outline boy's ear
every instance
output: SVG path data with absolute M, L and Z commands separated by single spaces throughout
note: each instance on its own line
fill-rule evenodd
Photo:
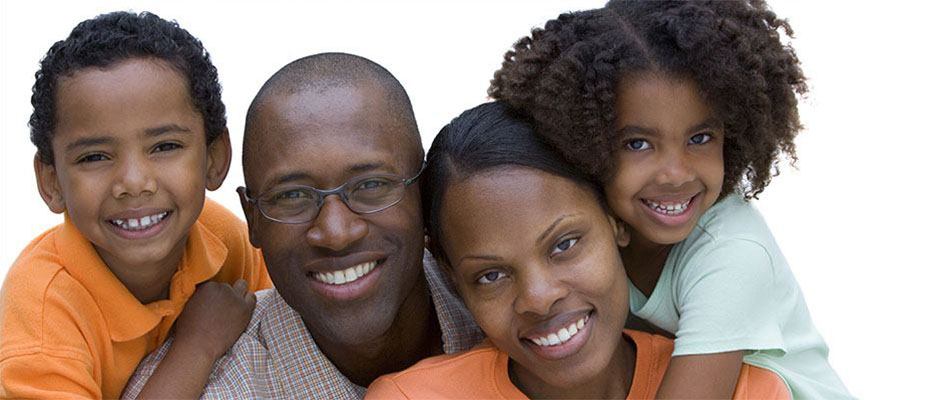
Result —
M 219 188 L 222 184 L 229 171 L 232 154 L 231 144 L 228 132 L 228 129 L 224 129 L 222 133 L 215 138 L 209 145 L 207 151 L 207 159 L 208 157 L 206 176 L 206 188 L 211 191 Z
M 630 236 L 626 224 L 622 221 L 618 221 L 612 216 L 608 216 L 609 221 L 612 227 L 618 246 L 623 247 L 627 246 L 630 240 Z
M 42 162 L 38 153 L 34 155 L 33 166 L 39 193 L 51 211 L 58 214 L 65 211 L 65 204 L 59 184 L 56 170 L 54 165 Z
M 246 220 L 251 244 L 257 248 L 261 246 L 257 243 L 255 231 L 256 222 L 255 217 L 255 208 L 254 204 L 248 201 L 246 195 L 246 188 L 241 186 L 242 187 L 237 188 L 237 192 L 240 199 L 241 206 Z

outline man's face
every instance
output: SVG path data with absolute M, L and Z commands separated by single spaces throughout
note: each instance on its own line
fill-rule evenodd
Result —
M 379 337 L 389 330 L 408 294 L 417 288 L 422 264 L 423 234 L 419 192 L 416 185 L 410 185 L 400 203 L 380 212 L 361 215 L 352 212 L 337 194 L 328 196 L 314 220 L 308 223 L 288 224 L 269 220 L 253 205 L 243 201 L 253 243 L 262 249 L 273 284 L 289 305 L 299 312 L 313 336 L 324 343 L 358 345 Z M 419 150 L 405 119 L 393 114 L 382 90 L 363 85 L 287 94 L 273 94 L 261 104 L 254 124 L 246 128 L 254 131 L 253 149 L 245 167 L 247 188 L 253 197 L 291 185 L 304 185 L 320 189 L 333 189 L 350 180 L 377 174 L 393 174 L 406 178 L 416 175 L 420 167 Z M 350 276 L 357 278 L 342 284 L 324 281 L 326 276 L 339 274 Z

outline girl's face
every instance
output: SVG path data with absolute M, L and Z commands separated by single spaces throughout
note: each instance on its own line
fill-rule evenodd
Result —
M 604 211 L 591 192 L 570 180 L 530 168 L 510 167 L 479 174 L 451 185 L 445 194 L 442 212 L 443 247 L 459 291 L 469 309 L 492 343 L 510 355 L 510 375 L 523 391 L 537 387 L 573 388 L 604 373 L 625 375 L 627 371 L 613 367 L 628 310 L 628 288 L 617 245 L 626 245 L 627 236 Z
M 724 177 L 723 144 L 723 127 L 700 95 L 695 82 L 689 79 L 677 79 L 655 73 L 632 78 L 624 78 L 618 83 L 616 105 L 616 127 L 619 132 L 619 146 L 617 150 L 615 175 L 605 186 L 606 198 L 616 215 L 630 226 L 633 239 L 663 245 L 674 244 L 684 240 L 694 228 L 700 217 L 719 197 Z

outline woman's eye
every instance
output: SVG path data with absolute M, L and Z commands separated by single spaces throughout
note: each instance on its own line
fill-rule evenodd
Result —
M 570 238 L 557 243 L 552 251 L 552 254 L 556 254 L 561 253 L 571 248 L 578 240 L 577 238 Z
M 627 149 L 634 151 L 640 151 L 649 149 L 652 147 L 650 143 L 643 139 L 630 139 L 626 144 Z
M 157 152 L 164 152 L 169 151 L 183 147 L 179 144 L 170 142 L 165 142 L 167 143 L 161 143 L 156 146 L 155 145 L 154 151 Z
M 712 139 L 712 135 L 708 133 L 701 133 L 693 136 L 689 139 L 689 143 L 692 144 L 704 144 L 708 142 Z
M 107 157 L 103 154 L 96 153 L 94 154 L 85 155 L 78 160 L 78 163 L 88 163 L 107 160 Z
M 490 271 L 480 276 L 477 280 L 477 283 L 482 284 L 489 284 L 493 283 L 506 276 L 506 274 L 502 272 L 498 271 Z

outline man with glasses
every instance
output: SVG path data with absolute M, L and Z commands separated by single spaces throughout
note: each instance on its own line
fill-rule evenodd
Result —
M 242 159 L 246 186 L 238 189 L 253 243 L 262 250 L 275 289 L 257 293 L 257 308 L 245 333 L 215 367 L 203 395 L 210 397 L 243 398 L 361 398 L 367 385 L 381 375 L 403 369 L 428 356 L 466 350 L 481 341 L 481 333 L 429 255 L 425 254 L 420 195 L 416 182 L 423 170 L 423 151 L 409 99 L 398 81 L 386 69 L 362 57 L 339 53 L 323 53 L 289 63 L 266 82 L 248 110 Z M 167 344 L 143 361 L 123 396 L 134 398 L 166 351 Z

